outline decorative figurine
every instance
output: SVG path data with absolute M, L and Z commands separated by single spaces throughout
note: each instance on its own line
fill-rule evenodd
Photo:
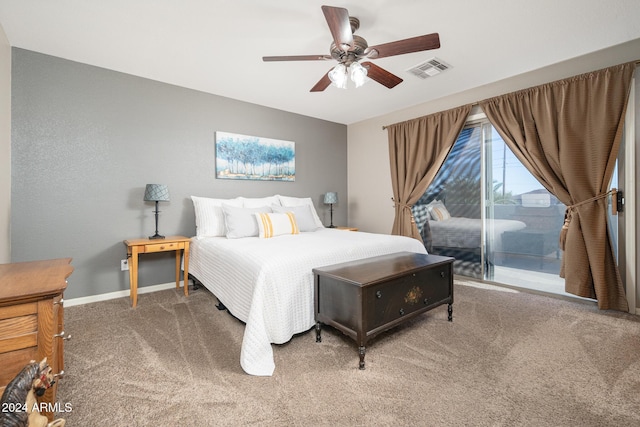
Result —
M 47 359 L 45 358 L 39 363 L 32 361 L 8 384 L 0 400 L 2 410 L 0 414 L 0 425 L 10 427 L 64 427 L 67 422 L 63 419 L 59 419 L 49 422 L 46 416 L 40 414 L 39 406 L 35 396 L 42 396 L 55 382 L 51 367 L 47 363 Z

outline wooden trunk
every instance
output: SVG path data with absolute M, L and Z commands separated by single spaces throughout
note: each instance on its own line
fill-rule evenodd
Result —
M 355 340 L 359 347 L 360 357 L 360 368 L 364 370 L 364 353 L 367 342 L 376 335 L 418 315 L 445 303 L 449 305 L 449 320 L 452 321 L 453 287 L 453 278 L 452 265 L 455 258 L 403 252 L 313 269 L 315 284 L 315 313 L 317 341 L 321 341 L 321 324 L 330 325 Z

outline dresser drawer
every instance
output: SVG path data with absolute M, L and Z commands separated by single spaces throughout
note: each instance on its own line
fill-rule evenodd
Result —
M 167 243 L 163 243 L 144 245 L 144 252 L 161 252 L 182 249 L 184 249 L 184 242 L 171 242 Z
M 419 310 L 425 311 L 430 307 L 441 304 L 451 297 L 451 264 L 444 264 L 437 267 L 418 271 L 399 278 L 375 285 L 368 288 L 366 298 L 367 302 L 365 306 L 370 308 L 366 329 L 372 331 Z
M 37 340 L 38 326 L 37 303 L 27 303 L 10 306 L 0 308 L 0 353 L 11 352 L 18 350 L 37 346 Z
M 2 307 L 0 307 L 0 319 L 4 319 L 33 314 L 37 313 L 37 303 L 23 303 L 25 304 L 20 304 Z

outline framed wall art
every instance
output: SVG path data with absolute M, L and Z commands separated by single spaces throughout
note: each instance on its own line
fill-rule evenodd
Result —
M 215 133 L 216 155 L 216 177 L 222 179 L 289 181 L 295 181 L 295 143 L 291 141 L 278 140 L 218 131 Z

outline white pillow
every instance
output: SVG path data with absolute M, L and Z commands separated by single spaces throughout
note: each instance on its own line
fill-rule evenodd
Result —
M 311 209 L 312 215 L 316 224 L 317 228 L 325 228 L 319 217 L 316 211 L 315 207 L 311 198 L 310 197 L 304 198 L 276 195 L 279 199 L 282 206 L 291 207 L 308 205 Z
M 233 199 L 219 199 L 191 196 L 194 205 L 196 225 L 196 238 L 199 239 L 206 237 L 214 237 L 225 236 L 226 230 L 224 219 L 224 215 L 221 207 L 223 203 L 233 206 L 242 207 L 242 202 L 239 198 Z
M 255 214 L 259 229 L 259 238 L 269 238 L 286 234 L 299 234 L 299 230 L 296 221 L 295 216 L 291 211 L 286 213 L 255 213 Z
M 293 212 L 300 232 L 311 232 L 315 231 L 319 228 L 316 223 L 312 213 L 311 208 L 307 205 L 300 206 L 285 207 L 281 206 L 272 206 L 272 211 L 276 213 L 280 213 Z
M 270 197 L 256 198 L 250 198 L 238 197 L 242 200 L 243 204 L 242 206 L 246 208 L 254 208 L 266 206 L 272 206 L 274 205 L 281 206 L 280 200 L 279 200 L 278 196 L 268 196 Z
M 271 208 L 266 206 L 255 208 L 242 208 L 236 207 L 223 203 L 222 206 L 226 230 L 226 237 L 230 239 L 258 236 L 259 228 L 254 213 L 259 212 L 272 212 Z

